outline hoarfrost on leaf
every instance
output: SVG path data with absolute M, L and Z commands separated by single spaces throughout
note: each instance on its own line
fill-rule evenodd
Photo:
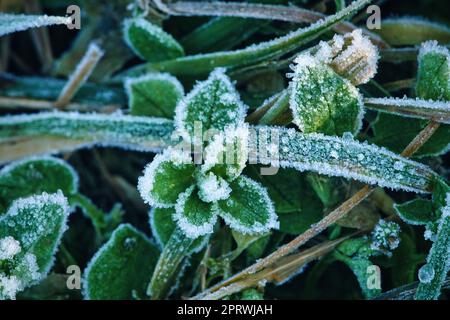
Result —
M 7 237 L 0 239 L 0 261 L 3 260 L 9 260 L 11 259 L 21 251 L 21 247 L 19 242 L 12 237 L 11 236 L 7 236 Z
M 294 72 L 292 80 L 289 87 L 290 93 L 290 106 L 293 116 L 293 121 L 304 133 L 320 132 L 325 134 L 342 136 L 346 132 L 358 133 L 362 125 L 362 120 L 364 112 L 362 98 L 357 88 L 347 80 L 338 75 L 328 66 L 308 53 L 297 56 L 295 60 Z
M 244 123 L 247 108 L 240 99 L 239 95 L 231 81 L 225 74 L 225 70 L 220 68 L 213 71 L 209 76 L 207 80 L 197 83 L 190 93 L 183 99 L 178 104 L 176 108 L 175 125 L 185 140 L 189 141 L 193 138 L 194 144 L 201 144 L 203 137 L 196 137 L 194 128 L 198 123 L 201 127 L 203 132 L 214 129 L 219 131 L 223 131 L 227 128 L 236 128 Z

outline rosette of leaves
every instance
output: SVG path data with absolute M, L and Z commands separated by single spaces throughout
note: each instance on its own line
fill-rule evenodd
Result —
M 175 221 L 176 226 L 161 256 L 148 291 L 154 299 L 167 293 L 171 275 L 166 272 L 169 264 L 172 274 L 197 238 L 212 233 L 219 216 L 234 230 L 246 234 L 259 234 L 278 227 L 277 217 L 272 203 L 265 188 L 255 181 L 241 174 L 246 164 L 248 152 L 247 146 L 249 130 L 244 123 L 246 107 L 241 101 L 233 85 L 222 69 L 217 69 L 211 73 L 207 80 L 199 83 L 193 89 L 176 107 L 175 126 L 183 141 L 179 146 L 166 149 L 162 154 L 155 156 L 154 160 L 145 168 L 143 176 L 139 178 L 138 188 L 142 197 L 147 203 L 156 208 L 175 208 L 166 212 Z M 204 161 L 192 161 L 190 149 L 192 143 L 195 154 L 201 153 L 204 147 Z
M 194 147 L 203 148 L 203 136 L 196 136 L 195 126 L 199 125 L 204 132 L 209 132 L 213 136 L 206 141 L 204 164 L 197 165 L 191 160 L 190 152 L 176 147 L 166 149 L 161 155 L 157 155 L 147 167 L 139 181 L 138 187 L 144 200 L 153 207 L 162 208 L 175 207 L 174 218 L 179 228 L 190 238 L 195 238 L 212 232 L 218 216 L 221 216 L 230 227 L 242 233 L 262 233 L 277 226 L 277 220 L 272 204 L 265 189 L 249 178 L 241 175 L 247 160 L 247 152 L 248 128 L 243 124 L 246 110 L 232 84 L 221 69 L 213 72 L 207 80 L 198 84 L 177 106 L 175 124 L 185 142 L 193 141 Z M 231 150 L 231 156 L 226 153 Z

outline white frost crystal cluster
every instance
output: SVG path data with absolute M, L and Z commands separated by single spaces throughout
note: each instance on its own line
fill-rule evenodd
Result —
M 366 83 L 375 76 L 377 69 L 377 65 L 379 57 L 378 51 L 375 45 L 371 42 L 369 38 L 363 35 L 361 30 L 358 29 L 344 35 L 335 35 L 333 39 L 329 42 L 320 42 L 318 50 L 315 55 L 318 60 L 331 66 L 335 72 L 351 81 L 354 85 L 358 85 Z
M 19 242 L 12 237 L 10 236 L 9 236 L 2 239 L 0 239 L 0 261 L 3 260 L 9 260 L 11 259 L 22 250 Z
M 387 253 L 395 249 L 399 246 L 400 242 L 399 234 L 400 232 L 400 227 L 397 223 L 393 222 L 389 222 L 382 219 L 378 223 L 375 227 L 371 235 L 372 241 L 372 246 L 371 244 L 372 249 L 381 251 Z

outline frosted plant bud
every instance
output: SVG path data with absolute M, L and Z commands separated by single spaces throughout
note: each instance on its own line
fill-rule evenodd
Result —
M 205 173 L 211 170 L 215 172 L 220 172 L 225 173 L 224 177 L 228 180 L 232 180 L 238 177 L 245 167 L 248 157 L 248 151 L 249 129 L 248 125 L 244 124 L 236 128 L 231 127 L 227 127 L 224 131 L 217 134 L 212 137 L 208 145 L 205 149 L 205 154 L 204 163 L 201 170 Z
M 399 246 L 400 240 L 399 235 L 400 227 L 397 223 L 393 222 L 388 222 L 384 220 L 380 220 L 374 229 L 371 235 L 372 241 L 372 249 L 381 251 L 385 252 L 391 251 L 395 249 Z
M 348 80 L 338 74 L 328 65 L 316 57 L 306 53 L 298 56 L 295 60 L 296 65 L 292 67 L 294 73 L 289 87 L 290 91 L 290 97 L 289 104 L 292 111 L 293 121 L 304 133 L 320 132 L 329 135 L 341 136 L 346 132 L 350 132 L 356 134 L 362 126 L 362 120 L 364 113 L 362 97 L 357 88 Z
M 359 29 L 344 35 L 336 35 L 330 43 L 322 42 L 319 44 L 319 48 L 315 55 L 318 59 L 326 63 L 332 67 L 335 72 L 351 81 L 354 85 L 358 85 L 366 83 L 375 76 L 377 69 L 377 64 L 379 56 L 377 48 L 367 37 L 363 35 L 361 30 Z
M 19 242 L 12 237 L 10 236 L 9 236 L 4 238 L 0 239 L 0 260 L 9 260 L 11 259 L 22 250 Z
M 16 296 L 16 295 L 22 288 L 21 282 L 16 276 L 12 276 L 8 277 L 2 274 L 0 274 L 0 299 L 5 300 L 3 299 L 8 299 L 15 300 Z
M 431 41 L 424 42 L 421 46 L 418 57 L 418 67 L 416 89 L 416 95 L 422 99 L 429 100 L 450 100 L 450 51 L 444 46 L 440 46 L 438 42 L 433 40 Z
M 231 193 L 231 189 L 228 183 L 221 177 L 217 177 L 214 173 L 210 172 L 206 176 L 202 175 L 199 176 L 197 183 L 199 190 L 199 196 L 202 201 L 207 202 L 212 202 L 227 199 Z

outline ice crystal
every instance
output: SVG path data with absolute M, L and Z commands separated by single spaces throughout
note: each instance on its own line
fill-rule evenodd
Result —
M 372 249 L 377 250 L 384 252 L 388 252 L 393 250 L 397 248 L 400 242 L 399 231 L 400 233 L 400 227 L 397 223 L 393 222 L 388 222 L 384 220 L 380 220 L 374 229 L 371 235 L 372 241 Z
M 200 199 L 205 202 L 212 202 L 220 200 L 223 200 L 228 198 L 231 192 L 231 190 L 227 182 L 221 177 L 217 177 L 214 173 L 210 172 L 204 176 L 202 174 L 198 179 L 197 184 L 199 188 L 199 193 Z
M 137 56 L 145 60 L 152 62 L 162 61 L 176 58 L 184 55 L 184 51 L 180 44 L 169 34 L 167 33 L 159 27 L 151 23 L 147 20 L 139 16 L 138 18 L 126 19 L 124 23 L 123 34 L 124 32 L 125 41 Z
M 0 273 L 0 299 L 8 299 L 15 300 L 16 296 L 16 294 L 20 291 L 22 287 L 22 283 L 21 282 L 16 276 L 12 276 L 8 277 Z
M 204 131 L 214 129 L 222 131 L 226 128 L 236 128 L 244 123 L 247 108 L 241 100 L 234 86 L 226 75 L 224 69 L 219 68 L 212 72 L 206 81 L 199 82 L 186 97 L 179 102 L 176 108 L 175 125 L 185 140 L 189 141 L 192 137 L 195 143 L 202 143 L 202 138 L 195 135 L 194 127 L 197 123 L 201 125 Z
M 358 85 L 366 83 L 375 76 L 377 69 L 377 65 L 379 57 L 378 51 L 376 47 L 370 40 L 370 39 L 362 34 L 362 30 L 358 29 L 343 36 L 339 35 L 335 35 L 333 39 L 329 42 L 320 41 L 319 48 L 314 56 L 321 61 L 331 66 L 335 72 L 351 81 L 354 85 Z
M 10 236 L 4 238 L 0 239 L 0 261 L 3 260 L 9 260 L 11 259 L 22 250 L 19 242 L 12 237 Z
M 265 127 L 258 127 L 257 136 L 249 141 L 249 150 L 256 150 L 257 160 L 253 156 L 248 160 L 254 163 L 271 164 L 277 167 L 295 168 L 300 171 L 313 171 L 323 174 L 347 178 L 394 189 L 401 189 L 416 192 L 429 192 L 431 188 L 431 183 L 437 176 L 431 169 L 419 163 L 404 158 L 384 148 L 350 139 L 327 136 L 315 133 L 307 134 L 302 134 L 292 129 L 272 127 L 266 129 L 276 132 L 280 142 L 278 158 L 273 159 L 260 148 L 265 148 L 266 143 L 261 143 L 259 136 Z M 402 166 L 402 170 L 397 169 Z
M 65 24 L 66 25 L 70 24 L 72 21 L 71 17 L 54 16 L 42 15 L 34 15 L 14 14 L 0 13 L 0 36 L 7 34 L 25 30 L 32 28 L 36 28 L 45 26 Z
M 419 270 L 418 275 L 420 282 L 428 284 L 429 283 L 432 281 L 435 275 L 435 273 L 434 269 L 431 265 L 427 264 L 424 264 Z

